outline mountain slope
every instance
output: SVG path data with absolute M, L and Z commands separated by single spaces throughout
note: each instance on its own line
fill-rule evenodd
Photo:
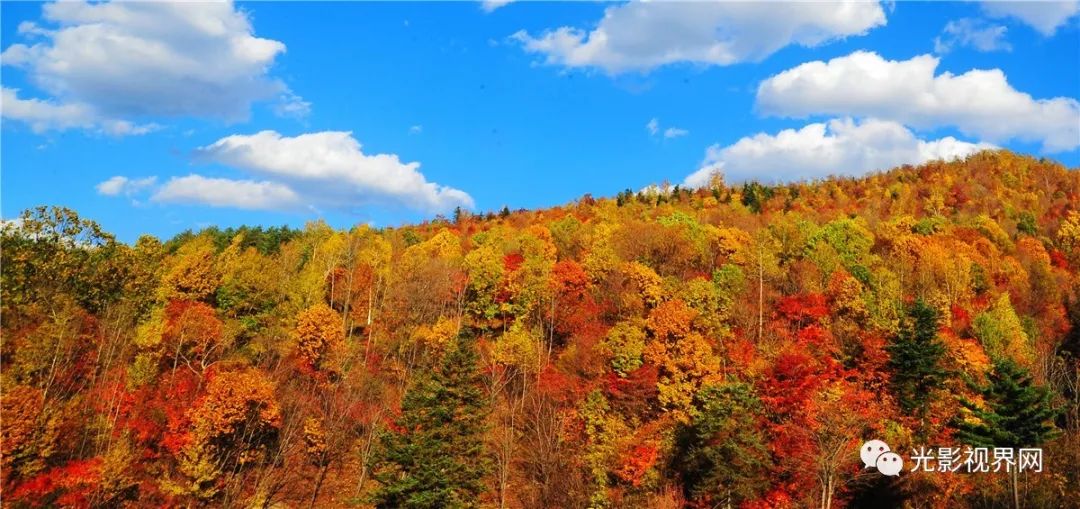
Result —
M 3 229 L 2 481 L 5 497 L 15 505 L 135 506 L 188 504 L 339 507 L 374 503 L 373 493 L 413 493 L 417 500 L 457 500 L 464 506 L 535 507 L 878 506 L 891 503 L 938 507 L 986 507 L 1012 500 L 1006 473 L 957 474 L 910 471 L 913 448 L 963 445 L 953 434 L 993 403 L 979 389 L 1007 366 L 1030 373 L 1032 391 L 1049 390 L 1050 425 L 1058 431 L 1025 446 L 1044 448 L 1044 473 L 1025 476 L 1019 495 L 1031 506 L 1058 506 L 1079 498 L 1077 357 L 1080 353 L 1080 172 L 1009 152 L 984 152 L 961 161 L 900 168 L 869 176 L 776 186 L 714 184 L 704 189 L 653 189 L 542 210 L 456 216 L 404 228 L 335 230 L 318 222 L 299 230 L 206 230 L 163 242 L 147 237 L 126 246 L 70 211 L 42 208 Z M 406 394 L 461 394 L 469 388 L 436 385 L 460 336 L 478 354 L 486 407 L 481 450 L 454 446 L 476 441 L 428 428 L 408 441 L 391 438 L 421 432 L 407 423 L 450 421 L 447 405 L 400 405 Z M 474 490 L 410 465 L 400 447 L 386 455 L 387 443 L 413 444 L 418 458 L 437 450 L 477 469 L 485 484 L 480 500 L 454 495 Z M 883 439 L 910 462 L 897 480 L 861 468 L 858 446 L 869 438 Z

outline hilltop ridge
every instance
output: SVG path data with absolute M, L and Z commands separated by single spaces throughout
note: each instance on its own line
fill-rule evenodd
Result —
M 1 386 L 4 406 L 3 483 L 5 498 L 15 504 L 106 506 L 142 505 L 393 506 L 403 498 L 465 493 L 480 503 L 510 507 L 699 507 L 724 503 L 749 508 L 833 504 L 857 507 L 904 503 L 937 507 L 984 507 L 1010 499 L 1006 474 L 952 475 L 906 471 L 896 480 L 863 469 L 857 449 L 864 438 L 881 438 L 903 454 L 921 445 L 963 445 L 1009 435 L 1016 444 L 1044 449 L 1047 475 L 1028 475 L 1020 488 L 1029 506 L 1061 506 L 1080 497 L 1080 390 L 1080 173 L 1050 161 L 998 151 L 863 176 L 770 186 L 754 183 L 628 192 L 537 210 L 467 213 L 402 227 L 334 229 L 319 221 L 292 228 L 205 229 L 162 241 L 147 235 L 126 246 L 72 210 L 42 207 L 3 227 Z M 1018 428 L 1003 429 L 1001 415 L 1023 415 Z

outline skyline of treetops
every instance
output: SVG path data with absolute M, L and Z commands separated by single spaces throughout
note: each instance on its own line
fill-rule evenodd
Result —
M 10 507 L 276 507 L 468 508 L 1069 507 L 1080 495 L 1080 172 L 1046 158 L 996 150 L 879 172 L 790 183 L 726 182 L 721 172 L 700 187 L 656 186 L 544 208 L 457 213 L 398 227 L 336 229 L 316 220 L 301 228 L 254 226 L 192 230 L 164 240 L 147 234 L 122 243 L 87 216 L 61 205 L 32 208 L 0 227 L 0 412 L 0 491 Z M 1040 449 L 1041 471 L 924 471 L 912 462 L 920 448 Z M 906 463 L 896 477 L 865 466 L 858 447 L 871 439 L 882 440 Z

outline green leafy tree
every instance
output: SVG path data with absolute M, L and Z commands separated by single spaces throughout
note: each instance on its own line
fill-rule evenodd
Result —
M 381 436 L 382 452 L 376 475 L 382 486 L 373 496 L 377 508 L 471 508 L 477 506 L 479 496 L 484 490 L 483 477 L 489 469 L 482 453 L 487 409 L 477 366 L 477 355 L 471 340 L 460 336 L 438 368 L 420 378 L 404 397 L 401 414 L 392 430 Z
M 917 300 L 909 311 L 908 316 L 893 342 L 886 347 L 890 356 L 889 365 L 892 372 L 892 380 L 893 390 L 902 409 L 906 414 L 922 417 L 936 390 L 945 379 L 946 373 L 942 367 L 941 362 L 945 353 L 945 346 L 938 338 L 938 312 L 921 300 Z
M 1036 216 L 1029 211 L 1025 211 L 1020 213 L 1019 217 L 1017 219 L 1017 228 L 1018 232 L 1033 236 L 1038 234 L 1038 226 Z
M 103 231 L 97 223 L 80 217 L 75 211 L 60 207 L 37 207 L 23 212 L 17 220 L 0 223 L 0 243 L 3 247 L 3 269 L 0 273 L 3 293 L 3 308 L 5 319 L 10 320 L 24 313 L 34 304 L 42 304 L 49 308 L 63 295 L 71 296 L 85 309 L 94 313 L 120 296 L 127 275 L 124 266 L 117 265 L 114 258 L 120 246 L 113 236 Z

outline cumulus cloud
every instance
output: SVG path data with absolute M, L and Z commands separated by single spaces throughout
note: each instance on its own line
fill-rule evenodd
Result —
M 1003 18 L 1014 18 L 1030 26 L 1045 36 L 1053 36 L 1059 28 L 1063 26 L 1080 11 L 1080 1 L 1071 0 L 1069 1 L 1014 1 L 1010 2 L 998 1 L 982 2 L 982 9 L 989 16 Z
M 895 122 L 871 119 L 860 122 L 848 118 L 831 120 L 825 123 L 813 123 L 799 129 L 786 129 L 774 134 L 761 133 L 743 138 L 728 146 L 714 145 L 708 148 L 700 169 L 687 177 L 683 184 L 695 187 L 707 185 L 713 173 L 720 172 L 730 181 L 756 180 L 766 182 L 774 182 L 821 178 L 832 175 L 860 175 L 875 170 L 882 170 L 905 164 L 917 164 L 931 160 L 960 158 L 981 150 L 996 148 L 992 144 L 964 142 L 949 136 L 934 140 L 922 140 L 904 126 Z
M 238 180 L 205 177 L 197 174 L 181 177 L 173 177 L 152 195 L 151 200 L 155 202 L 197 204 L 253 210 L 284 210 L 297 208 L 301 202 L 299 196 L 292 189 L 282 184 L 268 181 Z
M 979 51 L 987 52 L 1001 50 L 1007 51 L 1011 50 L 1011 46 L 1005 39 L 1007 27 L 988 23 L 983 20 L 971 18 L 963 18 L 948 22 L 939 36 L 935 38 L 935 52 L 939 54 L 947 53 L 957 46 L 970 47 Z
M 152 187 L 156 182 L 157 178 L 154 176 L 137 179 L 133 179 L 123 176 L 114 176 L 96 185 L 95 187 L 99 194 L 107 196 L 131 195 Z
M 137 124 L 129 121 L 103 118 L 87 105 L 75 103 L 59 104 L 48 100 L 19 98 L 17 89 L 4 88 L 0 90 L 0 117 L 25 123 L 36 133 L 42 133 L 51 130 L 64 130 L 72 128 L 80 128 L 117 136 L 146 134 L 160 128 L 155 123 Z
M 772 3 L 706 2 L 636 2 L 608 7 L 596 27 L 589 31 L 567 26 L 547 31 L 536 37 L 521 30 L 512 36 L 528 51 L 544 55 L 547 64 L 569 67 L 596 67 L 610 74 L 632 71 L 647 71 L 660 66 L 683 62 L 704 65 L 728 65 L 741 62 L 761 60 L 788 45 L 815 46 L 840 38 L 862 34 L 887 22 L 884 12 L 878 2 L 786 3 L 781 7 Z
M 109 123 L 151 117 L 196 117 L 235 121 L 247 119 L 253 102 L 280 98 L 279 111 L 292 116 L 305 113 L 310 106 L 269 74 L 276 57 L 286 50 L 280 41 L 256 37 L 248 16 L 228 2 L 173 3 L 169 2 L 57 2 L 43 5 L 44 27 L 32 22 L 21 23 L 18 31 L 31 42 L 12 44 L 2 52 L 3 65 L 25 69 L 31 82 L 52 96 L 50 101 L 20 105 L 23 110 L 34 107 L 36 113 L 17 116 L 14 108 L 4 107 L 4 117 L 28 122 L 37 129 L 61 129 L 100 126 L 107 131 Z M 44 105 L 56 107 L 47 112 Z
M 473 199 L 463 191 L 430 182 L 419 171 L 420 164 L 416 162 L 403 163 L 395 154 L 364 154 L 360 143 L 348 132 L 327 131 L 288 137 L 269 130 L 251 135 L 236 135 L 225 137 L 210 145 L 197 149 L 196 157 L 198 161 L 219 163 L 264 177 L 286 185 L 313 205 L 345 208 L 368 203 L 396 203 L 427 212 L 444 212 L 459 206 L 473 208 Z
M 934 75 L 940 59 L 929 54 L 902 61 L 885 60 L 874 52 L 859 51 L 827 62 L 817 61 L 802 64 L 762 81 L 757 91 L 757 108 L 767 114 L 792 117 L 820 115 L 871 117 L 895 121 L 918 128 L 954 127 L 966 135 L 994 142 L 1002 142 L 1013 139 L 1040 142 L 1044 150 L 1051 152 L 1073 150 L 1080 144 L 1080 101 L 1065 97 L 1038 99 L 1012 88 L 1001 69 L 974 70 L 958 75 L 947 72 Z

